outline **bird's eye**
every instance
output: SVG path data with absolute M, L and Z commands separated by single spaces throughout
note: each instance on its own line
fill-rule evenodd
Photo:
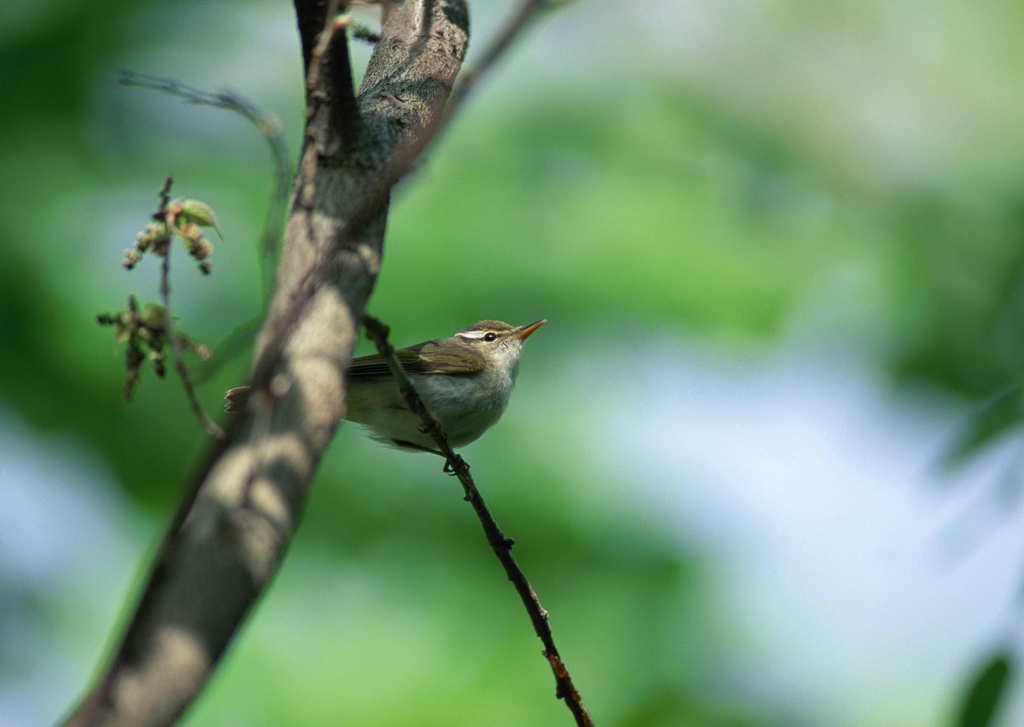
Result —
M 493 341 L 497 338 L 497 334 L 493 332 L 488 332 L 483 336 L 483 340 L 487 342 Z

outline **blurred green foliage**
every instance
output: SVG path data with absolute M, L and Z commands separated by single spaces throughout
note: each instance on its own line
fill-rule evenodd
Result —
M 572 42 L 574 32 L 615 43 L 610 11 L 575 3 L 511 56 L 397 198 L 391 218 L 383 271 L 371 307 L 403 345 L 438 336 L 481 318 L 552 321 L 526 353 L 517 401 L 501 426 L 467 453 L 500 522 L 518 542 L 517 555 L 551 612 L 557 639 L 589 706 L 603 725 L 800 725 L 802 716 L 731 674 L 720 645 L 735 638 L 701 559 L 629 505 L 629 472 L 608 472 L 588 462 L 601 443 L 587 440 L 581 406 L 544 387 L 545 374 L 564 365 L 577 342 L 596 339 L 610 346 L 645 335 L 751 349 L 777 344 L 801 310 L 827 308 L 836 338 L 851 340 L 892 382 L 940 388 L 979 402 L 1018 382 L 1024 349 L 1024 211 L 1020 177 L 974 159 L 927 183 L 873 177 L 855 164 L 860 140 L 786 108 L 787 94 L 762 117 L 727 98 L 745 87 L 734 79 L 715 90 L 655 59 L 617 73 Z M 300 128 L 301 79 L 288 4 L 106 3 L 17 6 L 0 38 L 8 104 L 0 120 L 0 196 L 4 201 L 0 374 L 2 403 L 41 433 L 69 435 L 109 468 L 127 498 L 151 518 L 154 538 L 205 445 L 176 383 L 146 375 L 131 406 L 121 403 L 122 353 L 93 314 L 122 307 L 130 292 L 157 301 L 155 265 L 127 274 L 117 261 L 153 208 L 164 174 L 176 175 L 175 194 L 203 198 L 216 209 L 225 232 L 208 281 L 184 263 L 173 274 L 179 328 L 211 345 L 260 312 L 256 242 L 273 179 L 261 138 L 233 115 L 114 85 L 118 67 L 171 76 L 207 89 L 227 85 L 282 116 L 294 154 Z M 188 724 L 535 725 L 567 722 L 526 619 L 454 486 L 434 461 L 383 451 L 346 426 L 324 462 L 293 554 Z M 799 47 L 805 26 L 847 11 L 776 1 L 777 16 L 762 29 L 781 46 Z M 244 378 L 247 356 L 241 355 L 200 390 L 207 407 L 217 410 L 222 390 Z M 74 622 L 76 608 L 56 594 L 26 590 L 24 597 L 45 600 L 56 621 Z M 76 638 L 85 659 L 98 655 L 104 632 Z M 978 10 L 977 22 L 995 34 L 1002 17 Z M 987 129 L 1016 118 L 1012 109 L 980 120 Z M 245 14 L 244 24 L 274 38 L 240 32 L 233 16 Z M 1012 417 L 1000 419 L 1003 433 L 1020 421 L 1016 397 Z M 962 455 L 990 441 L 974 436 Z
M 988 727 L 996 723 L 995 719 L 1008 687 L 1012 679 L 1015 666 L 1015 660 L 1012 650 L 999 650 L 989 656 L 978 670 L 962 705 L 956 723 L 957 727 Z

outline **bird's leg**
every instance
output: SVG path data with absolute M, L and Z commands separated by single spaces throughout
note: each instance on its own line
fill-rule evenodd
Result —
M 405 440 L 398 440 L 396 439 L 391 441 L 399 447 L 430 453 L 440 456 L 446 460 L 443 468 L 443 472 L 451 476 L 457 475 L 452 463 L 443 452 L 433 449 Z M 455 454 L 456 462 L 467 470 L 469 469 L 468 464 L 462 459 L 461 455 Z

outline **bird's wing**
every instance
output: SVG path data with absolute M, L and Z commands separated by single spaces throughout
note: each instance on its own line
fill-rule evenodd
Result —
M 406 371 L 411 374 L 423 374 L 430 373 L 452 375 L 465 375 L 477 373 L 484 369 L 485 363 L 483 356 L 479 352 L 463 347 L 456 349 L 439 346 L 437 341 L 430 341 L 413 346 L 397 350 L 396 355 Z M 390 371 L 384 359 L 378 353 L 353 359 L 347 374 L 351 378 L 365 378 L 390 375 Z
M 475 374 L 484 370 L 486 361 L 482 353 L 463 345 L 455 347 L 449 345 L 441 346 L 439 341 L 430 341 L 419 347 L 417 353 L 419 359 L 428 370 L 436 373 L 452 375 L 460 375 Z

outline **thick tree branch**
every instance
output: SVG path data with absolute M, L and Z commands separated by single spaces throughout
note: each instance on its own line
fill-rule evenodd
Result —
M 357 100 L 364 130 L 352 146 L 335 143 L 328 112 L 310 114 L 306 146 L 278 274 L 278 285 L 260 341 L 279 328 L 306 270 L 317 261 L 330 271 L 311 295 L 273 367 L 274 393 L 257 412 L 247 412 L 232 421 L 222 444 L 215 446 L 173 521 L 137 607 L 118 648 L 96 688 L 89 693 L 67 723 L 75 725 L 166 725 L 174 721 L 197 695 L 247 613 L 276 570 L 295 528 L 315 467 L 342 414 L 344 405 L 343 372 L 351 357 L 359 321 L 379 268 L 386 204 L 376 205 L 370 220 L 346 247 L 331 244 L 397 148 L 435 121 L 458 71 L 469 39 L 463 0 L 409 0 L 388 13 L 378 50 L 371 59 L 368 73 L 383 80 Z M 308 28 L 307 5 L 315 11 L 319 3 L 298 3 L 300 28 Z M 321 88 L 329 100 L 333 89 Z M 410 24 L 418 31 L 410 38 Z
M 556 698 L 563 699 L 580 727 L 592 727 L 593 723 L 584 706 L 570 674 L 557 649 L 548 621 L 548 614 L 511 552 L 514 541 L 506 537 L 493 517 L 471 475 L 468 463 L 452 449 L 440 423 L 419 397 L 388 339 L 389 329 L 373 316 L 365 315 L 364 326 L 367 335 L 375 344 L 387 363 L 408 406 L 421 420 L 421 429 L 433 439 L 446 461 L 445 470 L 457 476 L 464 489 L 466 499 L 477 514 L 489 543 L 519 595 L 534 627 L 535 632 L 544 645 L 543 654 L 548 661 L 556 681 Z

